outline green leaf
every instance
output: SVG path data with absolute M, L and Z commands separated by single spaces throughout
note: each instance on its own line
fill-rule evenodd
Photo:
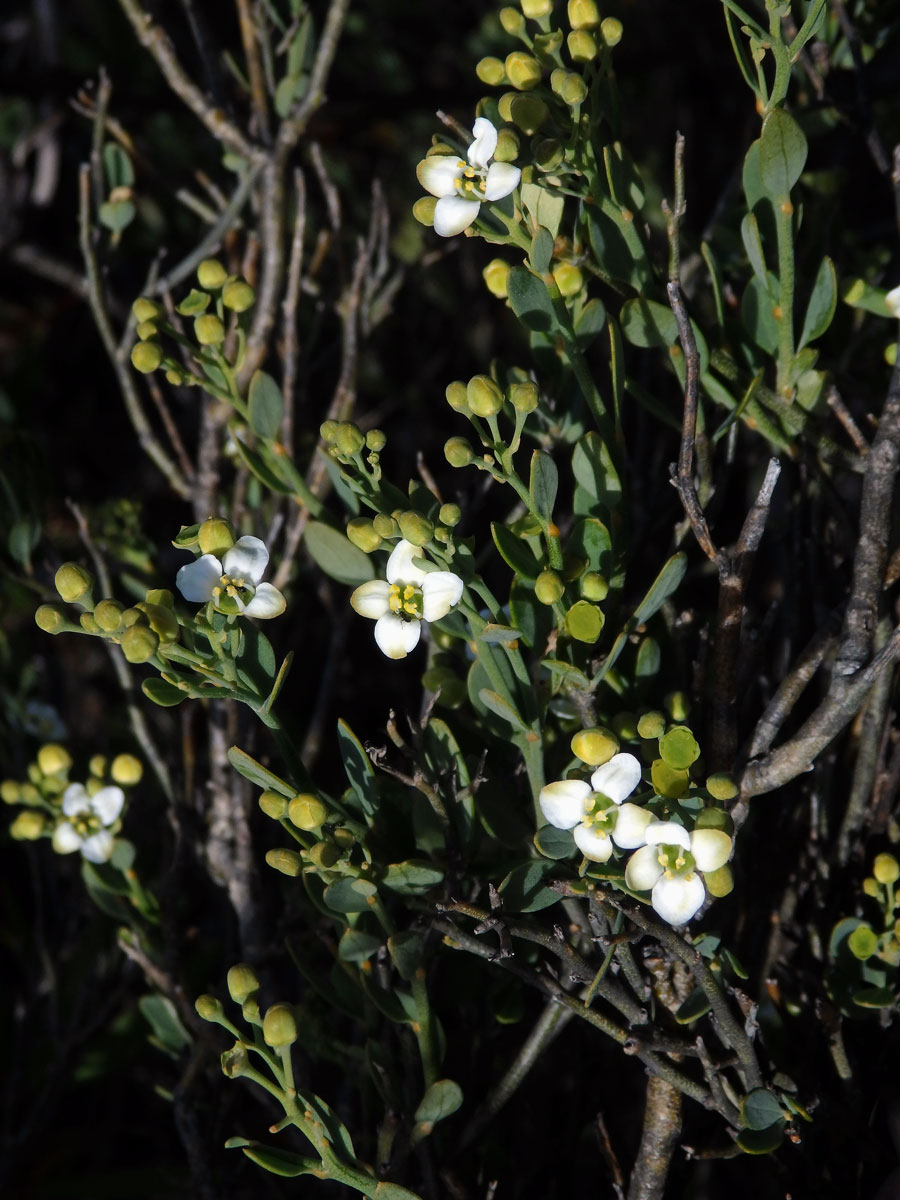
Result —
M 745 156 L 742 173 L 742 182 L 748 210 L 753 211 L 758 203 L 766 194 L 762 181 L 760 151 L 760 140 L 756 139 L 750 146 Z
M 479 640 L 489 644 L 508 644 L 516 641 L 522 636 L 520 631 L 514 628 L 493 623 L 487 623 L 479 635 Z
M 687 555 L 683 552 L 679 552 L 668 559 L 634 613 L 634 622 L 639 625 L 650 619 L 677 589 L 683 578 L 687 568 Z
M 584 352 L 602 330 L 606 323 L 606 310 L 601 300 L 595 298 L 588 301 L 574 322 L 573 326 L 575 335 L 580 349 Z
M 572 454 L 572 470 L 577 483 L 603 511 L 609 517 L 618 510 L 621 499 L 621 483 L 606 444 L 595 431 L 589 431 L 578 440 Z
M 377 895 L 377 887 L 368 881 L 354 878 L 341 878 L 324 889 L 324 899 L 329 908 L 339 913 L 353 913 L 371 911 L 370 899 Z
M 678 339 L 678 330 L 676 318 L 669 307 L 658 302 L 638 297 L 625 302 L 620 312 L 619 319 L 623 334 L 631 344 L 644 348 L 654 347 L 668 348 Z
M 522 639 L 527 646 L 543 644 L 553 623 L 553 614 L 551 609 L 538 601 L 535 596 L 532 584 L 516 577 L 511 586 L 509 595 L 510 617 L 516 627 L 521 631 Z
M 293 798 L 296 790 L 288 783 L 270 771 L 236 745 L 229 748 L 227 755 L 229 763 L 240 775 L 255 785 L 265 790 L 272 790 L 288 798 Z
M 160 993 L 153 993 L 139 997 L 138 1002 L 139 1010 L 152 1029 L 159 1043 L 171 1053 L 176 1055 L 192 1043 L 192 1037 L 185 1028 L 172 1001 Z
M 741 237 L 754 274 L 765 282 L 767 278 L 767 268 L 757 220 L 753 212 L 749 212 L 744 216 L 741 226 Z
M 377 803 L 377 793 L 373 768 L 369 757 L 364 748 L 350 727 L 343 719 L 339 719 L 337 729 L 339 746 L 345 773 L 349 783 L 359 802 L 360 808 L 367 817 L 374 813 Z
M 444 877 L 443 870 L 425 861 L 412 859 L 389 865 L 382 881 L 385 887 L 399 894 L 408 895 L 422 895 L 441 883 Z
M 270 1147 L 254 1142 L 241 1146 L 237 1144 L 244 1139 L 229 1139 L 225 1148 L 241 1148 L 243 1152 L 250 1160 L 270 1173 L 283 1177 L 297 1177 L 301 1175 L 320 1171 L 321 1163 L 319 1159 L 309 1159 L 278 1148 Z
M 595 259 L 604 275 L 612 279 L 626 283 L 637 291 L 642 291 L 653 284 L 653 274 L 642 246 L 634 253 L 625 235 L 624 218 L 620 213 L 615 220 L 612 215 L 593 207 L 587 213 L 589 238 Z M 633 220 L 628 224 L 633 226 Z
M 541 665 L 550 671 L 555 678 L 574 686 L 586 692 L 590 690 L 590 681 L 580 669 L 564 661 L 548 658 L 542 660 Z
M 433 1125 L 450 1116 L 460 1108 L 463 1102 L 463 1092 L 457 1083 L 450 1079 L 440 1079 L 429 1086 L 414 1115 L 415 1122 Z
M 763 188 L 770 199 L 780 200 L 788 195 L 802 173 L 807 158 L 807 142 L 804 134 L 794 119 L 782 109 L 776 108 L 768 113 L 763 123 L 760 140 L 760 175 Z
M 509 911 L 519 913 L 537 911 L 548 907 L 561 899 L 560 894 L 544 886 L 543 881 L 547 874 L 553 870 L 553 863 L 539 860 L 533 860 L 518 866 L 508 873 L 498 889 L 503 899 L 504 907 Z
M 260 436 L 271 440 L 277 438 L 280 432 L 284 409 L 284 401 L 281 391 L 276 382 L 271 376 L 258 369 L 251 379 L 249 388 L 248 401 L 249 416 L 251 428 Z
M 566 551 L 573 556 L 586 558 L 588 563 L 586 571 L 599 573 L 609 578 L 612 572 L 612 547 L 610 533 L 605 524 L 597 518 L 590 517 L 579 521 L 574 527 L 566 543 Z
M 326 575 L 344 584 L 356 586 L 374 578 L 375 572 L 371 559 L 341 532 L 319 521 L 309 521 L 305 529 L 304 542 L 307 550 L 314 561 Z
M 120 187 L 133 187 L 135 178 L 131 160 L 124 148 L 116 142 L 107 142 L 103 148 L 103 161 L 108 185 L 110 190 Z
M 546 521 L 551 521 L 558 488 L 558 470 L 552 458 L 545 451 L 535 450 L 531 462 L 529 491 L 538 514 Z
M 388 949 L 392 960 L 400 976 L 407 982 L 411 982 L 424 961 L 424 938 L 420 933 L 410 930 L 391 935 L 388 939 Z
M 520 192 L 523 205 L 532 218 L 535 224 L 544 228 L 553 239 L 557 236 L 564 211 L 565 203 L 564 197 L 554 190 L 532 183 L 522 184 Z
M 661 663 L 661 652 L 659 644 L 654 638 L 646 637 L 641 639 L 635 661 L 635 678 L 644 680 L 654 677 L 659 671 Z
M 178 705 L 187 698 L 187 693 L 181 690 L 165 680 L 157 677 L 153 677 L 142 680 L 141 689 L 145 696 L 154 703 L 162 707 L 172 707 Z
M 551 860 L 560 860 L 569 857 L 575 850 L 574 838 L 571 830 L 559 829 L 551 825 L 546 825 L 538 829 L 534 836 L 534 844 L 540 853 Z
M 294 489 L 284 480 L 277 473 L 266 461 L 262 454 L 258 450 L 249 448 L 241 439 L 239 435 L 232 439 L 240 457 L 251 473 L 269 490 L 277 494 L 288 495 L 293 494 Z M 307 525 L 307 534 L 310 529 Z
M 676 1022 L 683 1025 L 690 1024 L 705 1015 L 711 1009 L 711 1004 L 705 993 L 699 988 L 695 988 L 689 995 L 674 1014 Z
M 619 141 L 604 147 L 603 156 L 611 195 L 617 204 L 627 207 L 631 212 L 640 212 L 645 202 L 643 183 L 637 168 L 631 157 Z
M 258 626 L 245 622 L 241 627 L 241 640 L 239 652 L 236 656 L 242 670 L 247 673 L 259 692 L 264 695 L 269 691 L 275 678 L 277 666 L 277 661 L 271 644 L 265 635 L 259 630 Z
M 193 288 L 180 302 L 176 307 L 176 311 L 182 316 L 196 316 L 205 312 L 209 305 L 211 297 L 206 292 Z
M 778 344 L 778 327 L 773 311 L 774 305 L 771 288 L 775 285 L 770 274 L 767 283 L 755 276 L 750 280 L 744 292 L 741 303 L 741 321 L 750 336 L 759 347 L 770 354 L 774 354 Z
M 525 541 L 510 530 L 507 526 L 497 522 L 492 522 L 491 527 L 492 536 L 496 547 L 504 561 L 519 575 L 530 580 L 536 579 L 543 565 L 535 556 Z
M 482 688 L 479 692 L 479 697 L 483 705 L 492 712 L 513 727 L 517 732 L 525 734 L 529 732 L 525 723 L 509 702 L 508 702 L 496 692 L 488 688 Z
M 891 1007 L 895 1003 L 896 995 L 892 990 L 886 987 L 869 987 L 854 991 L 852 998 L 854 1003 L 862 1008 L 878 1009 Z
M 10 556 L 27 570 L 30 570 L 31 553 L 40 539 L 41 533 L 41 523 L 32 517 L 21 517 L 12 524 L 7 536 L 7 546 Z
M 198 543 L 198 539 L 200 523 L 187 526 L 182 526 L 176 538 L 172 540 L 172 545 L 177 548 L 182 548 L 189 549 L 197 547 Z
M 547 229 L 540 227 L 532 240 L 529 258 L 531 267 L 539 276 L 548 272 L 554 249 L 554 237 Z
M 745 1129 L 741 1131 L 736 1140 L 738 1147 L 747 1154 L 762 1155 L 770 1153 L 779 1148 L 783 1141 L 783 1121 L 762 1130 Z
M 514 266 L 510 271 L 507 285 L 509 301 L 516 315 L 528 329 L 540 332 L 549 332 L 556 324 L 552 303 L 544 282 L 522 266 Z
M 754 1130 L 764 1130 L 779 1122 L 784 1120 L 784 1115 L 780 1102 L 773 1093 L 764 1088 L 755 1088 L 741 1100 L 741 1117 L 747 1128 Z
M 830 325 L 835 313 L 837 302 L 837 283 L 834 265 L 831 259 L 825 256 L 820 265 L 807 308 L 800 340 L 798 344 L 798 350 L 824 334 Z
M 338 947 L 338 957 L 345 962 L 361 963 L 366 961 L 379 951 L 383 943 L 383 939 L 360 930 L 347 928 L 342 935 Z
M 117 201 L 108 201 L 101 204 L 98 210 L 98 219 L 103 226 L 114 233 L 121 233 L 133 220 L 136 214 L 135 206 L 128 200 L 121 200 Z

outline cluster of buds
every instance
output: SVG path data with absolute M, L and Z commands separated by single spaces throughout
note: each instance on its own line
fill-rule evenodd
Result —
M 320 427 L 320 435 L 325 445 L 326 452 L 331 458 L 345 466 L 353 466 L 365 472 L 368 467 L 373 479 L 377 481 L 380 477 L 380 454 L 386 443 L 386 437 L 380 429 L 373 429 L 365 433 L 353 422 L 339 422 L 328 419 Z
M 240 1007 L 243 1021 L 261 1031 L 263 1044 L 273 1050 L 286 1053 L 298 1037 L 296 1014 L 293 1006 L 283 1003 L 274 1004 L 262 1012 L 259 1002 L 260 981 L 253 967 L 246 963 L 237 963 L 227 972 L 227 988 L 231 1000 Z M 202 1020 L 223 1026 L 237 1039 L 233 1047 L 222 1055 L 222 1070 L 228 1077 L 253 1076 L 248 1052 L 254 1052 L 266 1060 L 266 1054 L 261 1050 L 253 1036 L 244 1039 L 225 1013 L 224 1006 L 218 998 L 210 994 L 203 994 L 196 999 L 195 1008 Z
M 510 374 L 510 381 L 504 389 L 490 375 L 478 374 L 467 382 L 455 381 L 446 386 L 445 396 L 450 407 L 468 419 L 487 453 L 478 459 L 470 442 L 464 437 L 453 437 L 446 442 L 444 449 L 446 460 L 454 467 L 461 468 L 473 463 L 496 474 L 495 465 L 501 459 L 501 473 L 509 463 L 509 457 L 517 451 L 528 415 L 536 410 L 540 401 L 537 385 L 523 372 L 514 370 Z M 513 430 L 508 442 L 501 437 L 497 419 L 501 414 L 513 423 Z
M 871 875 L 863 880 L 863 892 L 878 903 L 882 911 L 881 929 L 878 933 L 869 922 L 864 921 L 857 925 L 846 941 L 853 956 L 864 962 L 875 959 L 892 968 L 900 967 L 900 918 L 898 912 L 900 901 L 895 885 L 900 877 L 900 864 L 895 856 L 889 853 L 880 853 L 875 858 Z
M 424 547 L 433 541 L 449 544 L 452 538 L 452 530 L 461 519 L 462 514 L 458 505 L 450 503 L 433 506 L 438 510 L 429 516 L 414 510 L 395 509 L 392 513 L 377 513 L 371 519 L 360 517 L 351 519 L 347 526 L 347 538 L 366 553 L 371 553 L 382 546 L 384 541 L 401 538 L 417 547 Z

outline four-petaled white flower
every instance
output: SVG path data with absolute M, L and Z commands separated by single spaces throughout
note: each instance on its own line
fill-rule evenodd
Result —
M 543 814 L 551 825 L 563 829 L 574 829 L 574 841 L 587 859 L 605 863 L 612 855 L 613 843 L 621 849 L 632 849 L 644 845 L 644 831 L 653 819 L 653 814 L 641 806 L 625 802 L 641 781 L 641 764 L 636 757 L 628 753 L 619 753 L 593 771 L 590 784 L 582 780 L 572 779 L 548 783 L 540 792 L 539 801 Z
M 731 853 L 732 839 L 725 831 L 711 828 L 696 829 L 691 833 L 678 823 L 653 821 L 644 831 L 644 845 L 632 855 L 626 867 L 625 882 L 635 891 L 651 891 L 651 904 L 658 914 L 671 925 L 678 926 L 690 920 L 703 904 L 706 892 L 700 872 L 715 870 L 725 865 Z
M 436 621 L 447 615 L 460 600 L 463 588 L 463 580 L 449 570 L 428 572 L 413 564 L 413 558 L 422 556 L 422 550 L 404 539 L 398 542 L 386 564 L 386 580 L 373 580 L 363 584 L 352 593 L 350 601 L 356 613 L 376 621 L 374 633 L 376 643 L 385 655 L 394 659 L 404 658 L 418 644 L 422 621 Z
M 433 227 L 437 234 L 446 238 L 461 233 L 476 219 L 482 202 L 496 201 L 509 195 L 519 183 L 521 172 L 519 168 L 507 162 L 491 162 L 498 143 L 498 131 L 488 119 L 480 117 L 475 120 L 472 132 L 474 140 L 467 150 L 467 162 L 454 155 L 431 155 L 417 165 L 417 178 L 426 191 L 438 198 L 434 213 Z
M 274 618 L 285 610 L 285 600 L 280 591 L 271 584 L 260 582 L 270 556 L 263 541 L 253 536 L 242 536 L 225 553 L 221 562 L 213 554 L 206 554 L 179 569 L 176 579 L 177 587 L 186 600 L 193 603 L 212 602 L 217 611 L 231 615 L 238 614 L 262 618 Z
M 52 846 L 59 854 L 67 854 L 79 850 L 84 858 L 93 863 L 103 863 L 111 858 L 114 848 L 114 836 L 109 830 L 117 821 L 124 805 L 124 793 L 119 786 L 106 786 L 90 796 L 82 783 L 72 783 L 65 789 L 62 799 L 62 811 L 67 819 L 58 824 L 52 835 Z

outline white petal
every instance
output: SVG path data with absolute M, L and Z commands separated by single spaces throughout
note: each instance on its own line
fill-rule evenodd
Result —
M 52 836 L 52 847 L 57 853 L 66 854 L 79 850 L 82 845 L 82 839 L 71 824 L 62 821 L 55 829 Z
M 663 872 L 658 860 L 658 852 L 654 846 L 645 846 L 635 851 L 630 858 L 626 867 L 625 880 L 629 888 L 636 891 L 646 891 L 651 889 L 659 879 Z
M 222 565 L 216 557 L 210 554 L 205 554 L 193 562 L 180 567 L 176 577 L 176 585 L 185 599 L 192 603 L 204 603 L 211 599 L 213 588 L 218 585 L 223 571 Z
M 585 800 L 591 793 L 590 785 L 586 781 L 574 779 L 548 783 L 542 788 L 539 797 L 540 808 L 548 822 L 557 828 L 570 829 L 579 824 L 585 814 Z
M 432 195 L 439 198 L 455 195 L 458 180 L 459 181 L 466 166 L 465 162 L 456 156 L 432 155 L 423 160 L 417 165 L 416 174 L 421 186 Z
M 91 811 L 91 802 L 83 783 L 72 783 L 64 790 L 62 801 L 62 810 L 66 816 L 74 816 Z
M 267 582 L 258 584 L 254 596 L 244 609 L 244 614 L 262 619 L 274 618 L 282 614 L 285 610 L 286 605 L 285 598 L 279 590 Z
M 512 164 L 504 162 L 495 162 L 489 167 L 485 180 L 485 189 L 481 197 L 486 201 L 495 201 L 509 195 L 518 185 L 521 175 L 521 169 Z
M 258 584 L 264 573 L 269 560 L 269 554 L 265 543 L 259 538 L 247 535 L 242 537 L 225 553 L 223 561 L 224 573 L 234 578 L 242 578 L 254 585 Z
M 645 833 L 647 826 L 653 821 L 653 815 L 649 810 L 627 802 L 619 806 L 617 810 L 616 824 L 612 836 L 617 846 L 624 849 L 633 849 L 645 845 Z
M 102 863 L 107 861 L 111 858 L 114 848 L 114 839 L 108 830 L 104 829 L 88 837 L 81 846 L 81 851 L 84 858 L 93 863 Z
M 885 304 L 891 314 L 895 317 L 900 318 L 900 286 L 888 291 L 885 297 Z
M 608 861 L 612 853 L 612 842 L 609 835 L 579 823 L 574 830 L 574 841 L 585 857 L 593 861 L 602 863 Z
M 679 926 L 690 920 L 702 905 L 705 898 L 705 890 L 701 879 L 696 873 L 685 877 L 661 878 L 653 887 L 651 898 L 652 906 L 665 921 L 674 926 Z
M 472 131 L 474 140 L 468 148 L 467 157 L 470 164 L 477 167 L 486 168 L 494 154 L 498 143 L 498 133 L 495 127 L 487 118 L 480 117 L 475 120 Z
M 93 811 L 100 819 L 104 826 L 111 826 L 118 818 L 124 805 L 125 798 L 123 790 L 117 786 L 111 785 L 101 789 L 90 799 L 90 805 Z
M 422 550 L 405 539 L 401 539 L 391 553 L 386 566 L 386 575 L 388 583 L 393 584 L 401 583 L 421 586 L 426 578 L 426 572 L 421 568 L 413 564 L 413 557 L 424 557 Z
M 704 828 L 693 831 L 690 838 L 690 849 L 699 870 L 704 871 L 713 871 L 726 864 L 731 853 L 732 845 L 732 838 L 723 831 L 710 828 Z
M 436 233 L 443 237 L 454 236 L 464 231 L 476 218 L 480 209 L 480 202 L 466 199 L 454 195 L 442 197 L 436 203 L 433 220 L 433 227 Z
M 353 609 L 360 615 L 367 618 L 377 620 L 389 614 L 391 610 L 389 605 L 390 585 L 384 580 L 371 580 L 356 588 L 350 597 L 350 603 Z
M 641 764 L 635 756 L 628 753 L 618 753 L 595 770 L 591 778 L 591 782 L 594 790 L 606 796 L 617 804 L 621 804 L 626 797 L 632 793 L 641 781 Z
M 436 621 L 445 616 L 460 600 L 463 588 L 463 580 L 453 573 L 445 571 L 427 573 L 421 585 L 423 597 L 423 616 L 426 621 Z
M 417 620 L 404 621 L 397 615 L 391 613 L 382 617 L 376 622 L 374 634 L 377 645 L 387 657 L 394 659 L 402 659 L 418 645 L 421 631 L 421 623 Z
M 662 822 L 654 821 L 649 824 L 645 832 L 645 840 L 648 845 L 677 845 L 687 850 L 691 849 L 691 839 L 686 829 L 682 826 L 674 822 Z

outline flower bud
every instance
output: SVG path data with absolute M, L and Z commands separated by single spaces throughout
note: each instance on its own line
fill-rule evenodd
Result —
M 383 431 L 379 429 L 370 429 L 365 436 L 365 443 L 367 450 L 378 453 L 383 449 L 386 444 L 386 437 Z
M 592 34 L 586 30 L 576 30 L 568 34 L 567 41 L 568 54 L 574 63 L 585 63 L 593 61 L 597 54 L 598 49 L 596 41 Z
M 274 820 L 281 820 L 287 816 L 288 802 L 284 796 L 272 790 L 266 790 L 260 796 L 258 802 L 260 808 L 265 815 Z
M 567 72 L 561 69 L 555 69 L 551 75 L 551 89 L 568 105 L 573 106 L 582 103 L 587 95 L 587 87 L 581 76 L 574 73 Z
M 503 403 L 503 394 L 498 385 L 488 375 L 475 375 L 467 384 L 466 393 L 469 408 L 476 416 L 484 418 L 495 415 L 501 411 Z
M 111 765 L 110 774 L 113 781 L 122 786 L 133 786 L 140 782 L 143 774 L 143 763 L 134 755 L 124 753 L 116 756 Z
M 361 430 L 353 422 L 343 422 L 338 425 L 334 439 L 335 444 L 340 453 L 349 459 L 362 451 L 365 444 L 365 438 Z
M 571 739 L 571 748 L 576 757 L 588 765 L 596 767 L 605 763 L 615 755 L 619 748 L 618 739 L 612 731 L 602 726 L 576 732 Z
M 528 91 L 534 88 L 541 82 L 542 74 L 541 66 L 537 59 L 530 55 L 521 51 L 515 51 L 507 56 L 504 64 L 506 73 L 512 86 L 520 91 Z
M 680 722 L 686 721 L 691 711 L 691 705 L 689 697 L 681 690 L 667 693 L 664 699 L 664 707 L 673 721 Z
M 124 608 L 119 602 L 109 599 L 104 599 L 97 604 L 93 614 L 96 622 L 101 631 L 108 633 L 114 633 L 121 627 Z
M 602 602 L 607 596 L 609 589 L 606 579 L 597 572 L 587 572 L 581 577 L 580 586 L 581 594 L 585 599 L 596 602 Z
M 56 634 L 61 633 L 67 622 L 64 615 L 57 606 L 45 604 L 40 606 L 35 613 L 35 622 L 40 629 L 50 634 Z
M 214 314 L 203 314 L 194 320 L 194 333 L 199 344 L 205 346 L 215 346 L 221 344 L 225 338 L 225 327 L 220 318 Z
M 900 876 L 900 865 L 895 857 L 888 853 L 882 853 L 876 856 L 873 866 L 873 875 L 880 884 L 893 884 Z
M 97 635 L 101 633 L 100 629 L 91 612 L 83 612 L 79 618 L 79 623 L 82 629 L 87 633 L 93 635 Z
M 508 279 L 511 265 L 500 259 L 492 259 L 482 271 L 483 278 L 490 293 L 498 298 L 505 299 L 508 294 Z
M 255 301 L 255 291 L 246 281 L 238 279 L 225 284 L 222 293 L 222 301 L 225 307 L 237 313 L 242 313 L 251 307 Z
M 880 888 L 877 880 L 873 877 L 865 877 L 862 884 L 862 889 L 865 895 L 876 899 L 880 897 Z
M 513 128 L 502 128 L 498 134 L 498 140 L 494 155 L 494 160 L 500 162 L 515 162 L 519 155 L 520 149 L 519 136 Z
M 562 296 L 569 297 L 576 295 L 581 291 L 584 284 L 582 272 L 576 265 L 566 262 L 560 262 L 552 270 L 553 278 Z
M 723 802 L 732 799 L 738 795 L 739 788 L 734 779 L 728 773 L 717 773 L 708 777 L 706 781 L 706 788 L 710 795 L 715 799 Z
M 207 1021 L 216 1021 L 223 1013 L 223 1008 L 221 1002 L 218 998 L 210 994 L 201 994 L 195 1001 L 195 1010 L 202 1020 Z
M 567 10 L 569 23 L 573 30 L 590 29 L 598 27 L 600 23 L 600 16 L 597 7 L 596 0 L 568 0 Z
M 257 996 L 255 994 L 248 997 L 241 1006 L 243 1019 L 250 1024 L 261 1025 L 260 1010 Z
M 267 852 L 265 858 L 268 865 L 281 873 L 291 877 L 295 877 L 300 874 L 303 866 L 303 860 L 300 853 L 289 849 L 277 848 Z
M 508 390 L 509 398 L 514 408 L 519 412 L 528 414 L 538 408 L 538 389 L 535 383 L 531 381 L 526 381 L 512 384 Z
M 637 729 L 639 736 L 643 739 L 656 739 L 662 736 L 666 727 L 666 719 L 663 713 L 655 710 L 643 714 L 638 720 Z
M 341 856 L 341 852 L 337 845 L 330 842 L 319 842 L 308 851 L 308 857 L 310 862 L 314 867 L 327 870 L 334 866 Z M 335 831 L 336 834 L 341 831 Z
M 336 421 L 330 419 L 323 422 L 320 426 L 319 432 L 322 440 L 326 442 L 333 442 L 337 432 L 338 424 Z
M 251 966 L 245 963 L 239 963 L 234 965 L 228 970 L 226 979 L 228 992 L 232 1000 L 239 1005 L 243 1005 L 248 998 L 258 991 L 260 985 L 258 977 Z
M 520 94 L 514 92 L 506 92 L 498 99 L 498 111 L 501 118 L 504 122 L 511 122 L 511 109 L 513 100 Z
M 566 615 L 566 629 L 570 636 L 576 640 L 589 644 L 594 644 L 598 639 L 605 623 L 604 615 L 600 609 L 586 600 L 578 600 L 568 611 Z
M 9 830 L 10 835 L 14 840 L 31 841 L 39 839 L 42 835 L 46 826 L 46 818 L 42 813 L 35 811 L 25 811 L 18 814 L 11 824 Z
M 91 757 L 89 761 L 88 767 L 90 774 L 99 778 L 103 778 L 106 772 L 106 756 L 98 754 Z
M 297 1040 L 297 1027 L 293 1007 L 287 1004 L 277 1004 L 272 1006 L 266 1011 L 263 1022 L 263 1038 L 267 1045 L 274 1048 L 278 1048 L 291 1045 Z
M 376 532 L 373 522 L 365 518 L 354 518 L 348 522 L 346 531 L 347 537 L 352 543 L 366 553 L 372 553 L 381 543 L 383 538 Z
M 390 538 L 398 535 L 399 529 L 397 522 L 392 516 L 382 513 L 378 513 L 373 519 L 372 523 L 375 530 L 381 538 Z
M 553 7 L 553 0 L 520 0 L 522 10 L 525 16 L 530 19 L 538 20 L 550 14 Z
M 160 366 L 163 356 L 162 346 L 156 341 L 149 340 L 138 342 L 133 348 L 131 354 L 131 363 L 139 373 L 148 374 L 153 372 Z
M 122 623 L 127 628 L 143 622 L 143 615 L 137 607 L 130 607 L 123 612 L 122 617 Z
M 420 547 L 425 545 L 432 540 L 434 533 L 434 526 L 432 521 L 418 513 L 411 511 L 401 513 L 398 523 L 402 537 L 415 546 Z
M 40 747 L 37 756 L 37 762 L 41 772 L 45 776 L 69 770 L 72 765 L 72 758 L 66 749 L 58 744 L 48 743 Z
M 732 837 L 734 833 L 734 822 L 730 815 L 725 810 L 709 806 L 700 810 L 695 820 L 694 829 L 713 829 L 721 831 Z
M 466 386 L 462 381 L 453 381 L 445 388 L 445 397 L 450 407 L 455 411 L 463 413 L 468 413 L 469 409 Z
M 466 438 L 454 437 L 445 442 L 444 450 L 445 458 L 451 466 L 461 468 L 470 464 L 474 459 L 474 452 L 471 445 Z
M 138 338 L 143 342 L 153 339 L 158 335 L 158 327 L 156 321 L 144 321 L 137 326 L 136 331 Z
M 475 70 L 477 76 L 480 81 L 490 86 L 498 86 L 506 81 L 506 74 L 503 62 L 495 57 L 489 56 L 481 59 L 476 65 Z
M 235 541 L 233 528 L 226 519 L 210 517 L 199 526 L 198 533 L 198 544 L 202 554 L 211 554 L 218 558 L 222 557 L 226 551 L 232 547 Z
M 216 290 L 222 287 L 228 277 L 226 270 L 220 261 L 216 259 L 205 259 L 198 264 L 197 271 L 197 278 L 201 288 L 209 290 Z
M 40 804 L 42 799 L 40 791 L 35 787 L 33 783 L 22 783 L 19 788 L 19 802 L 28 805 L 36 805 Z
M 311 794 L 299 794 L 292 799 L 288 807 L 288 815 L 291 822 L 295 827 L 305 831 L 319 829 L 327 817 L 328 811 L 323 802 L 317 797 Z
M 159 647 L 159 636 L 147 626 L 136 624 L 125 630 L 121 637 L 121 647 L 126 660 L 133 664 L 140 664 L 149 661 L 156 653 Z
M 728 895 L 733 889 L 734 884 L 731 866 L 727 864 L 715 870 L 703 873 L 703 880 L 710 895 L 715 898 L 721 898 Z
M 546 605 L 552 605 L 562 597 L 565 591 L 565 586 L 559 575 L 549 568 L 542 571 L 535 582 L 534 590 L 537 600 Z
M 508 6 L 500 9 L 499 18 L 502 26 L 505 32 L 512 36 L 518 36 L 525 32 L 525 22 L 520 11 L 512 7 Z
M 606 46 L 611 48 L 617 45 L 621 40 L 623 33 L 623 27 L 621 21 L 613 17 L 608 17 L 603 19 L 600 26 L 601 35 Z
M 416 221 L 427 227 L 432 227 L 434 223 L 434 215 L 437 199 L 432 196 L 428 195 L 419 198 L 414 204 L 412 208 L 412 213 Z
M 18 804 L 20 801 L 20 784 L 16 781 L 7 779 L 0 783 L 0 799 L 3 803 L 10 804 Z
M 89 572 L 77 563 L 69 562 L 62 565 L 57 571 L 54 580 L 56 589 L 62 599 L 68 603 L 74 603 L 82 600 L 89 595 L 93 584 L 93 579 Z
M 141 297 L 134 301 L 132 307 L 132 311 L 137 322 L 141 323 L 149 320 L 153 320 L 163 315 L 163 309 L 154 301 L 145 297 Z
M 439 511 L 439 520 L 444 526 L 454 527 L 458 524 L 462 517 L 461 508 L 457 505 L 452 503 L 448 503 L 442 505 Z
M 140 601 L 135 607 L 146 616 L 150 629 L 159 636 L 161 642 L 172 642 L 177 640 L 179 627 L 174 612 L 169 608 Z
M 514 94 L 509 106 L 509 115 L 507 119 L 513 123 L 529 136 L 535 134 L 547 117 L 548 109 L 546 104 L 540 97 L 531 95 Z

